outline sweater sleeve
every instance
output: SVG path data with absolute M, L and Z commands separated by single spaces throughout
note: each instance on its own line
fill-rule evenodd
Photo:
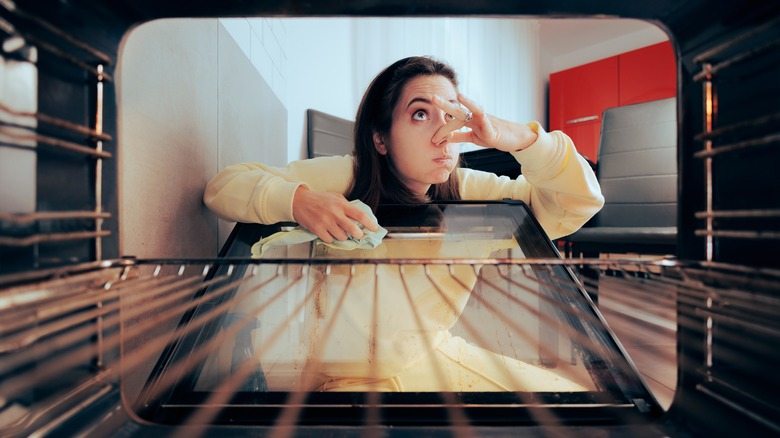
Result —
M 530 147 L 510 154 L 522 165 L 522 175 L 513 180 L 505 176 L 499 177 L 491 173 L 461 168 L 461 192 L 464 199 L 483 199 L 498 200 L 507 198 L 524 201 L 530 207 L 538 221 L 552 240 L 573 233 L 602 208 L 604 201 L 596 176 L 588 163 L 577 151 L 571 139 L 561 131 L 545 132 L 538 123 L 532 121 L 529 125 L 538 135 L 537 139 Z
M 203 197 L 205 205 L 223 219 L 231 221 L 268 224 L 284 221 L 293 221 L 292 204 L 295 192 L 300 185 L 305 185 L 313 190 L 346 193 L 352 180 L 352 156 L 324 157 L 295 161 L 284 167 L 273 167 L 258 163 L 242 163 L 227 167 L 220 172 L 207 184 Z

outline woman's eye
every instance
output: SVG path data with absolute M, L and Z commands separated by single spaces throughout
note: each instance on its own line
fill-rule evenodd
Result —
M 445 116 L 444 116 L 447 121 L 454 120 L 455 118 L 454 116 L 448 113 L 445 113 Z
M 413 119 L 418 120 L 427 120 L 427 114 L 426 112 L 422 110 L 417 110 L 413 115 Z

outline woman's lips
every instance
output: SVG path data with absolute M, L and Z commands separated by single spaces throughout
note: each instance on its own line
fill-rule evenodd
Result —
M 446 157 L 441 157 L 434 159 L 434 162 L 439 163 L 449 163 L 452 159 L 452 157 L 450 156 L 444 156 Z

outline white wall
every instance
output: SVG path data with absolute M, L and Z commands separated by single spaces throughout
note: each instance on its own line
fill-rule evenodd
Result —
M 284 24 L 284 19 L 259 17 L 261 18 L 224 18 L 218 20 L 236 42 L 243 53 L 248 58 L 281 101 L 287 101 L 288 49 L 288 32 Z
M 288 92 L 290 160 L 303 158 L 305 154 L 305 109 L 311 108 L 352 120 L 365 90 L 375 75 L 394 61 L 411 55 L 430 55 L 451 63 L 458 73 L 462 92 L 499 117 L 522 121 L 536 119 L 544 114 L 544 91 L 537 86 L 540 82 L 537 20 L 461 18 L 319 18 L 315 19 L 283 19 L 288 37 L 289 86 Z
M 288 35 L 288 97 L 286 101 L 289 116 L 288 123 L 288 161 L 306 158 L 306 110 L 310 108 L 349 120 L 354 120 L 359 98 L 354 93 L 353 83 L 354 65 L 361 64 L 354 55 L 352 44 L 353 38 L 353 19 L 347 18 L 299 18 L 295 19 L 282 19 Z

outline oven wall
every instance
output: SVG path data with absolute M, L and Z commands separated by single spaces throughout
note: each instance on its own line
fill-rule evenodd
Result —
M 141 25 L 127 35 L 120 51 L 117 86 L 119 97 L 119 139 L 120 253 L 125 256 L 177 258 L 214 257 L 232 225 L 216 218 L 203 204 L 201 198 L 206 183 L 225 165 L 245 161 L 258 161 L 274 165 L 286 164 L 287 111 L 271 87 L 222 23 L 217 20 L 179 20 L 155 21 Z

